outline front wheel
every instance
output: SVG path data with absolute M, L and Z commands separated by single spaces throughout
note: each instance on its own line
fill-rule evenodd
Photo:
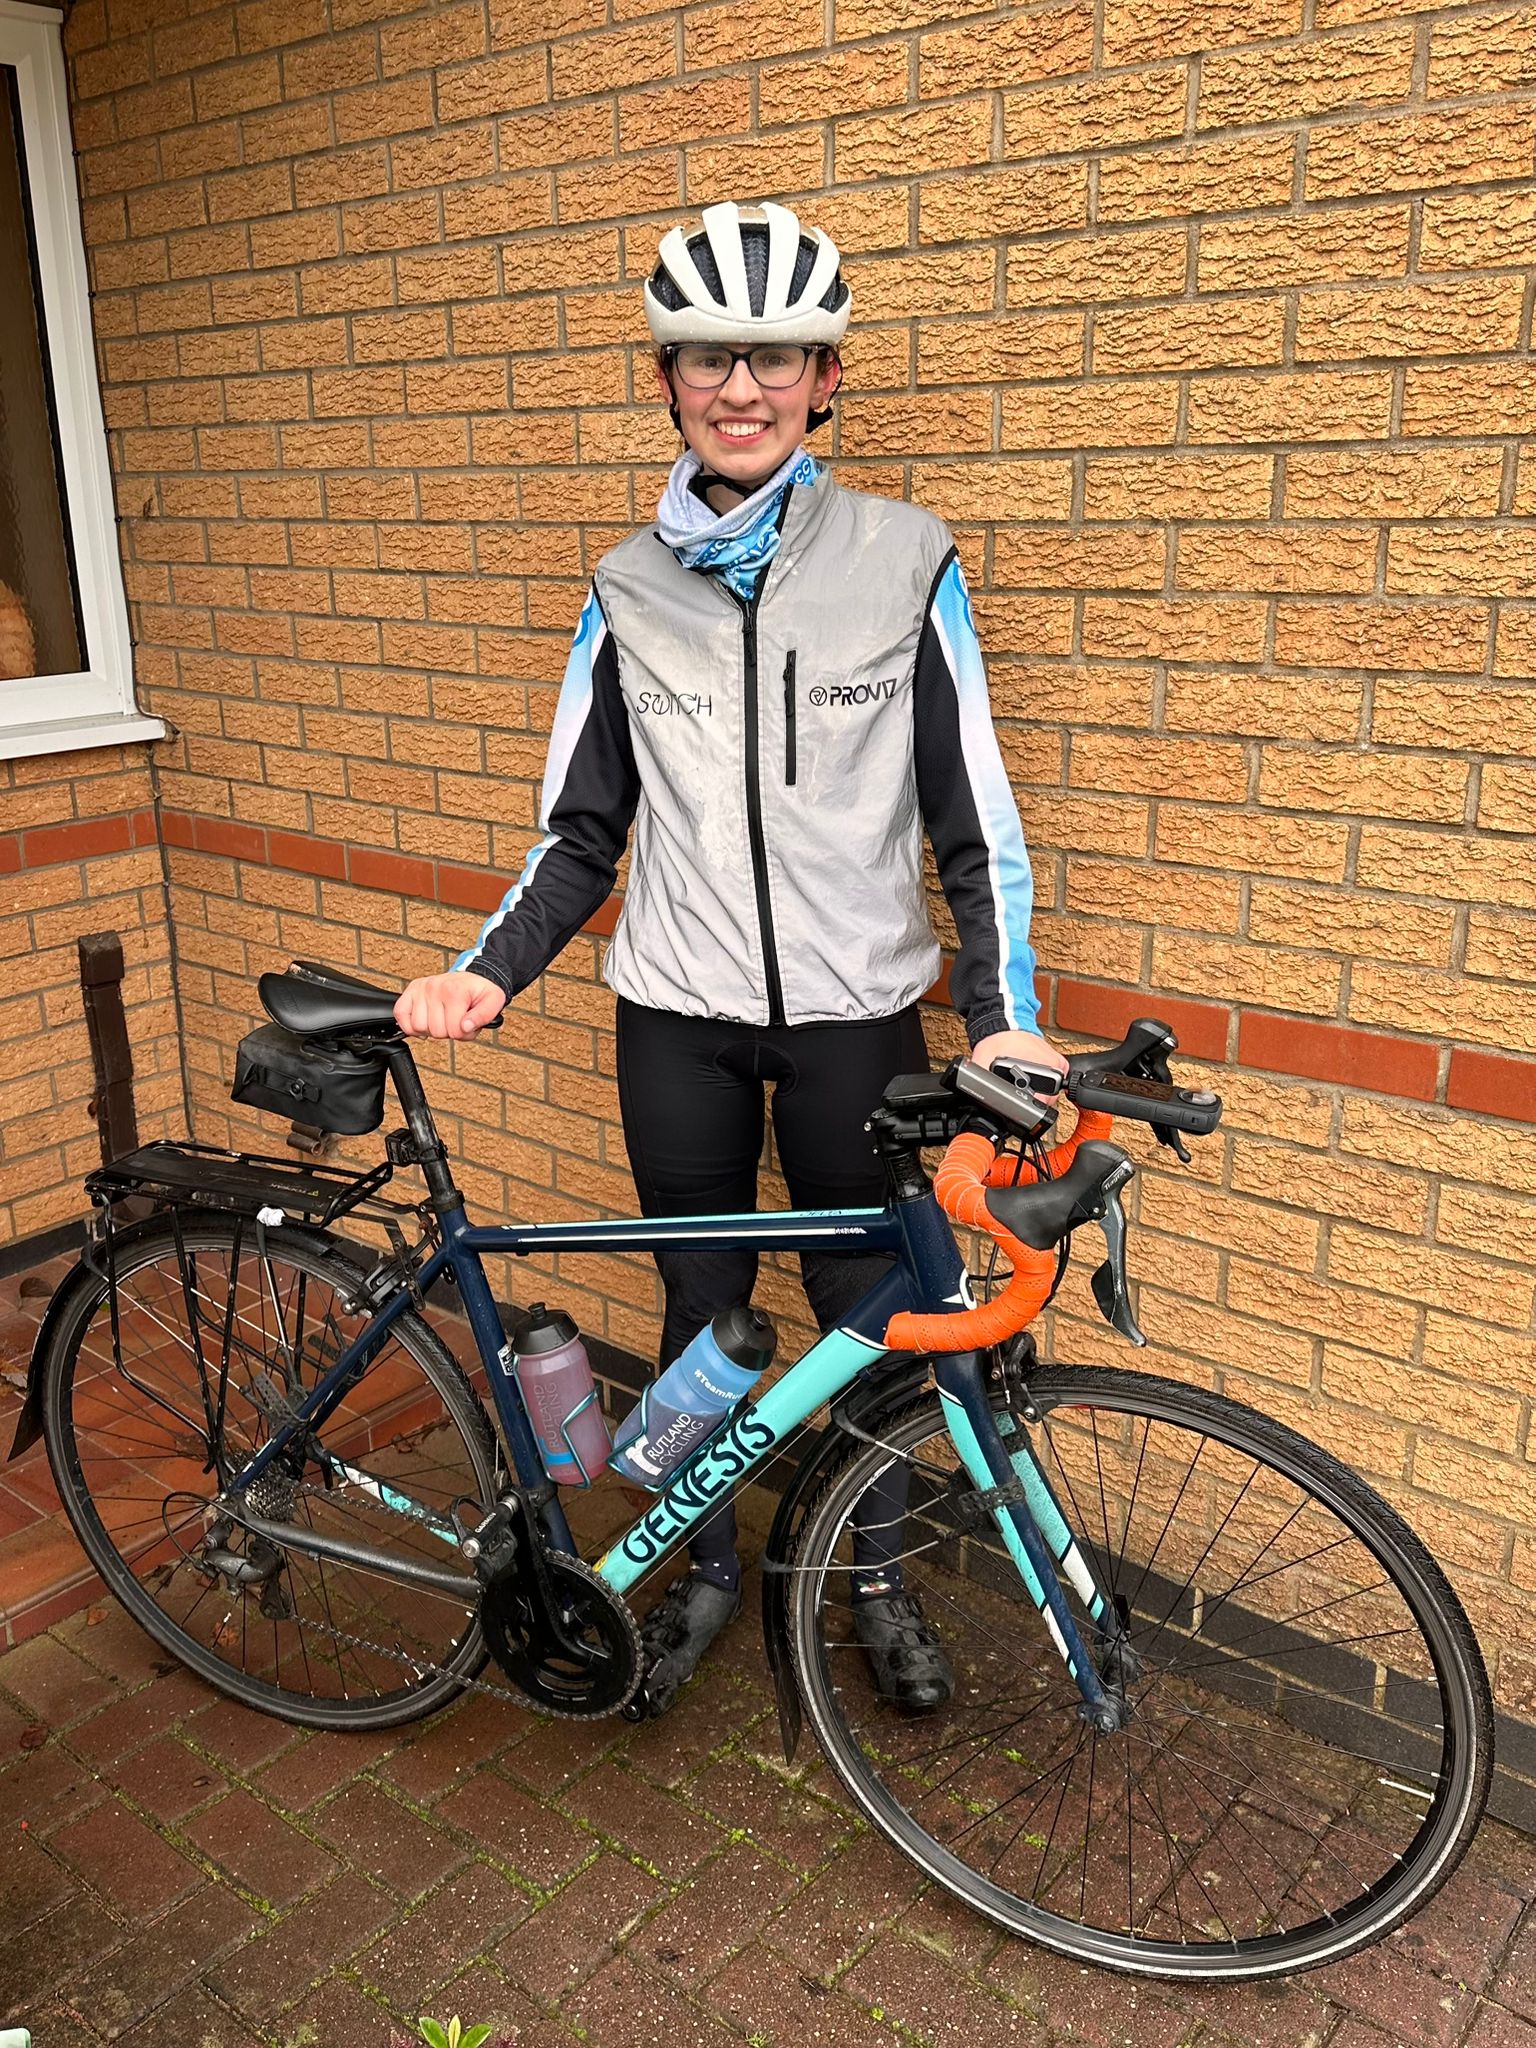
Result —
M 791 1642 L 804 1706 L 833 1768 L 872 1823 L 943 1886 L 1000 1925 L 1077 1959 L 1131 1972 L 1205 1978 L 1265 1977 L 1328 1963 L 1376 1940 L 1426 1902 L 1458 1864 L 1483 1810 L 1492 1756 L 1492 1704 L 1477 1641 L 1445 1576 L 1399 1515 L 1338 1460 L 1278 1424 L 1228 1399 L 1129 1371 L 1045 1369 L 1029 1385 L 1037 1419 L 1012 1418 L 1001 1390 L 992 1398 L 1004 1430 L 1022 1430 L 1121 1626 L 1097 1635 L 1074 1595 L 1068 1601 L 1125 1713 L 1121 1731 L 1106 1735 L 1082 1718 L 1080 1697 L 989 1517 L 966 1506 L 972 1490 L 933 1395 L 912 1404 L 831 1474 L 805 1516 L 791 1581 Z M 888 1500 L 904 1466 L 909 1496 L 899 1566 L 941 1639 L 956 1678 L 950 1701 L 935 1713 L 905 1718 L 878 1698 L 850 1621 L 854 1510 L 868 1496 Z

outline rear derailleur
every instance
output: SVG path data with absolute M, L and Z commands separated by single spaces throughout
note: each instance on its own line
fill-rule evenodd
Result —
M 211 1583 L 221 1583 L 230 1595 L 243 1595 L 259 1588 L 259 1607 L 263 1616 L 274 1621 L 292 1621 L 297 1616 L 284 1568 L 286 1554 L 264 1535 L 251 1536 L 242 1551 L 229 1547 L 240 1526 L 214 1510 L 196 1559 Z
M 221 1580 L 229 1594 L 246 1593 L 260 1587 L 259 1608 L 264 1617 L 276 1621 L 292 1621 L 297 1614 L 285 1569 L 285 1553 L 268 1536 L 249 1534 L 243 1550 L 230 1547 L 243 1525 L 215 1508 L 209 1509 L 198 1560 L 214 1583 Z M 298 1445 L 274 1457 L 240 1495 L 241 1505 L 264 1522 L 290 1522 L 302 1483 L 303 1451 Z M 287 1420 L 292 1398 L 270 1374 L 258 1374 L 248 1390 L 254 1405 L 272 1427 Z

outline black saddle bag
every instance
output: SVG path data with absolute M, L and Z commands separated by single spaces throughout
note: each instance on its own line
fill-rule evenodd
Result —
M 375 1130 L 383 1123 L 386 1064 L 381 1054 L 356 1053 L 344 1047 L 322 1047 L 307 1043 L 274 1022 L 253 1031 L 238 1043 L 232 1099 L 328 1133 L 355 1135 Z

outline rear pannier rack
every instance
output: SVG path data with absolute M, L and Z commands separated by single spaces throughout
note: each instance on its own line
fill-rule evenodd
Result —
M 158 1203 L 256 1216 L 262 1209 L 278 1209 L 313 1219 L 323 1228 L 376 1195 L 393 1175 L 388 1159 L 356 1175 L 338 1167 L 226 1150 L 192 1141 L 159 1140 L 141 1147 L 89 1175 L 84 1185 L 93 1202 L 102 1208 L 133 1196 L 147 1196 Z M 392 1202 L 382 1205 L 393 1209 L 404 1206 Z

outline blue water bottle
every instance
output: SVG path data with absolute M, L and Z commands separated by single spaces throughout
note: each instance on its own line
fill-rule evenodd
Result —
M 655 1491 L 660 1488 L 747 1394 L 773 1356 L 777 1335 L 769 1319 L 751 1308 L 735 1308 L 717 1315 L 655 1382 L 617 1430 L 609 1467 L 625 1478 Z

